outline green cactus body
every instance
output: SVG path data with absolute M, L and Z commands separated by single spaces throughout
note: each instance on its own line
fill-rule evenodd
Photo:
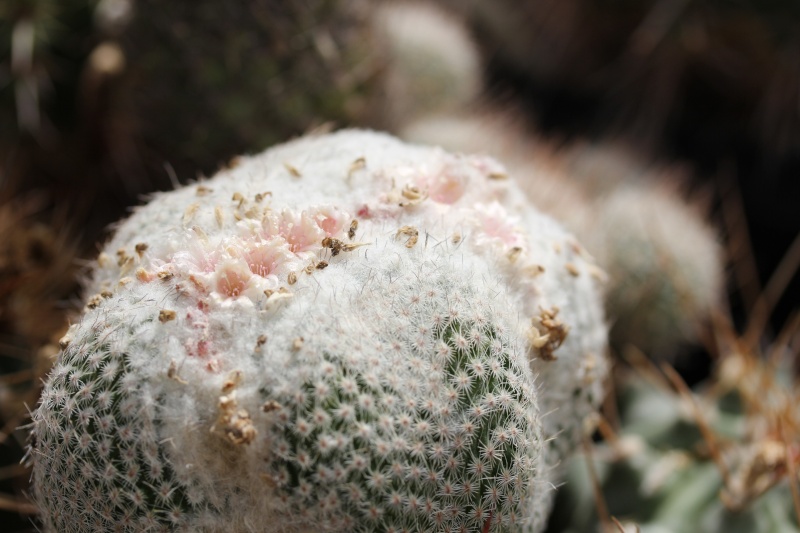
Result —
M 433 149 L 404 145 L 391 137 L 367 132 L 343 132 L 330 136 L 302 139 L 246 160 L 212 180 L 159 196 L 123 223 L 97 262 L 84 315 L 63 340 L 65 349 L 46 386 L 33 422 L 34 491 L 47 532 L 180 530 L 201 531 L 541 531 L 549 510 L 548 470 L 571 451 L 584 419 L 598 402 L 603 361 L 586 355 L 600 352 L 605 336 L 598 292 L 590 278 L 572 275 L 563 263 L 571 260 L 586 270 L 590 266 L 560 247 L 571 239 L 551 221 L 520 204 L 511 183 L 490 178 L 495 164 L 481 158 L 455 157 Z M 543 418 L 539 403 L 554 412 Z
M 474 304 L 477 296 L 436 276 L 431 264 L 402 275 L 401 271 L 420 267 L 405 260 L 383 273 L 369 269 L 373 281 L 362 286 L 356 305 L 365 312 L 351 311 L 348 318 L 337 316 L 335 308 L 287 310 L 286 318 L 265 329 L 268 340 L 261 347 L 255 334 L 244 353 L 258 370 L 226 372 L 218 394 L 213 434 L 194 426 L 204 414 L 188 405 L 203 402 L 200 393 L 187 392 L 195 378 L 186 365 L 171 374 L 168 362 L 157 381 L 143 381 L 150 364 L 165 366 L 163 361 L 150 361 L 143 370 L 134 368 L 126 351 L 153 351 L 158 340 L 135 342 L 122 350 L 119 344 L 158 324 L 158 303 L 139 300 L 138 305 L 153 310 L 136 328 L 125 321 L 129 311 L 107 309 L 120 304 L 110 299 L 97 308 L 98 322 L 88 328 L 86 344 L 73 340 L 54 373 L 44 397 L 36 447 L 51 452 L 37 459 L 39 497 L 45 501 L 52 531 L 111 530 L 116 523 L 137 530 L 179 527 L 205 531 L 247 527 L 234 518 L 248 508 L 269 510 L 261 521 L 277 518 L 289 531 L 318 524 L 323 531 L 413 531 L 454 529 L 504 531 L 523 530 L 527 511 L 539 489 L 541 436 L 532 380 L 522 349 L 497 330 L 510 327 L 492 316 L 444 306 L 446 296 Z M 388 336 L 385 327 L 370 326 L 386 320 L 385 309 L 373 309 L 368 301 L 376 299 L 403 318 L 406 332 Z M 187 413 L 181 439 L 200 441 L 193 445 L 180 440 L 159 442 L 174 411 Z M 409 293 L 419 285 L 417 275 L 434 279 L 441 294 L 411 302 Z M 283 347 L 274 339 L 273 328 L 294 329 Z M 252 491 L 264 498 L 265 503 L 243 493 Z

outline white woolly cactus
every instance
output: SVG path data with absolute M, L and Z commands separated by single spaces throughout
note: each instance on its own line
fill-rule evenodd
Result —
M 384 84 L 387 95 L 383 111 L 383 121 L 391 128 L 400 128 L 410 120 L 431 113 L 441 114 L 463 107 L 476 101 L 481 88 L 482 71 L 479 52 L 463 23 L 452 14 L 430 2 L 382 2 L 373 16 L 373 24 L 384 43 L 386 64 Z
M 45 531 L 460 531 L 483 532 L 540 531 L 549 510 L 547 470 L 571 452 L 584 420 L 600 400 L 605 329 L 592 269 L 577 243 L 549 219 L 533 211 L 493 159 L 451 156 L 440 150 L 405 145 L 387 135 L 346 130 L 329 136 L 304 138 L 246 159 L 207 182 L 160 195 L 123 223 L 97 262 L 84 315 L 63 340 L 64 350 L 45 387 L 34 418 L 31 451 L 35 499 L 41 508 Z
M 666 189 L 644 183 L 639 186 L 632 184 L 619 188 L 597 200 L 596 221 L 583 220 L 587 230 L 580 232 L 597 257 L 599 263 L 606 266 L 610 280 L 607 298 L 610 319 L 613 323 L 611 335 L 616 344 L 631 343 L 646 351 L 653 357 L 668 357 L 674 354 L 676 347 L 681 341 L 694 339 L 722 293 L 723 273 L 721 250 L 713 230 L 688 206 L 681 202 L 675 194 Z M 590 225 L 604 227 L 602 232 L 588 230 Z

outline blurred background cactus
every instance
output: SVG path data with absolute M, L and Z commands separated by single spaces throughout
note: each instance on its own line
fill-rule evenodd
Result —
M 482 66 L 474 43 L 463 21 L 432 3 L 414 2 L 384 2 L 374 16 L 375 31 L 380 35 L 386 49 L 386 93 L 382 121 L 385 126 L 397 131 L 415 119 L 432 115 L 436 116 L 459 110 L 476 101 L 482 89 Z
M 612 343 L 617 350 L 624 350 L 627 344 L 634 345 L 653 358 L 674 358 L 685 342 L 696 342 L 713 310 L 721 301 L 724 265 L 716 231 L 705 223 L 700 213 L 692 210 L 679 195 L 669 189 L 669 184 L 649 183 L 640 175 L 641 182 L 621 185 L 596 199 L 589 213 L 581 215 L 575 230 L 609 275 L 606 301 L 612 333 Z
M 194 177 L 197 172 L 211 173 L 236 154 L 255 151 L 329 122 L 337 124 L 365 124 L 381 102 L 381 93 L 375 90 L 382 67 L 377 39 L 369 24 L 372 7 L 367 1 L 314 0 L 309 2 L 282 2 L 269 0 L 221 6 L 218 2 L 168 3 L 149 1 L 104 0 L 97 8 L 102 20 L 101 29 L 110 46 L 118 46 L 128 65 L 111 103 L 124 118 L 131 137 L 141 142 L 140 163 L 154 168 L 150 172 L 163 173 L 163 161 L 168 161 L 182 177 Z M 109 13 L 121 10 L 125 3 L 130 13 L 123 22 Z

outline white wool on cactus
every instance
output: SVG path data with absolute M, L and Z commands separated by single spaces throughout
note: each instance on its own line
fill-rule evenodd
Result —
M 549 471 L 572 452 L 601 398 L 606 334 L 593 263 L 569 234 L 529 205 L 498 163 L 486 157 L 455 156 L 438 149 L 407 145 L 385 134 L 344 130 L 331 135 L 303 138 L 239 160 L 210 180 L 157 196 L 120 225 L 95 267 L 83 316 L 62 341 L 63 351 L 48 380 L 34 417 L 30 455 L 34 465 L 34 492 L 46 531 L 397 531 L 541 531 L 549 509 Z

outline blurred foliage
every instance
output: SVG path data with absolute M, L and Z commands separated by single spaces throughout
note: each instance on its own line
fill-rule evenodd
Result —
M 234 155 L 257 151 L 329 121 L 342 125 L 365 122 L 377 96 L 374 89 L 380 69 L 368 23 L 369 5 L 362 1 L 317 0 L 298 2 L 263 0 L 241 4 L 203 0 L 189 3 L 139 0 L 131 22 L 119 32 L 119 42 L 130 65 L 117 99 L 129 118 L 133 136 L 141 138 L 159 156 L 191 173 L 196 171 L 211 172 Z
M 631 526 L 625 531 L 634 531 L 633 523 L 642 533 L 697 532 L 799 533 L 800 502 L 798 468 L 800 464 L 800 415 L 797 380 L 792 370 L 796 353 L 796 340 L 779 340 L 770 347 L 769 360 L 729 333 L 723 333 L 717 370 L 713 378 L 692 393 L 673 370 L 665 366 L 660 370 L 633 351 L 628 357 L 633 366 L 619 365 L 617 379 L 619 411 L 618 428 L 603 420 L 600 427 L 605 440 L 569 463 L 566 483 L 559 491 L 548 533 L 593 533 L 597 531 L 619 531 L 609 523 L 612 516 Z
M 176 176 L 183 181 L 195 178 L 198 172 L 211 173 L 235 155 L 256 151 L 331 121 L 340 125 L 364 123 L 379 106 L 381 92 L 376 88 L 382 65 L 368 22 L 370 3 L 362 1 L 316 0 L 293 2 L 262 0 L 240 4 L 200 1 L 188 3 L 147 0 L 13 0 L 0 6 L 0 154 L 3 178 L 21 190 L 43 187 L 53 203 L 64 204 L 92 241 L 99 239 L 103 227 L 121 216 L 127 206 L 138 202 L 140 194 L 169 187 Z
M 0 4 L 0 139 L 4 145 L 27 140 L 31 137 L 43 144 L 50 144 L 76 126 L 77 117 L 75 103 L 81 69 L 92 47 L 92 16 L 95 0 L 8 0 Z

